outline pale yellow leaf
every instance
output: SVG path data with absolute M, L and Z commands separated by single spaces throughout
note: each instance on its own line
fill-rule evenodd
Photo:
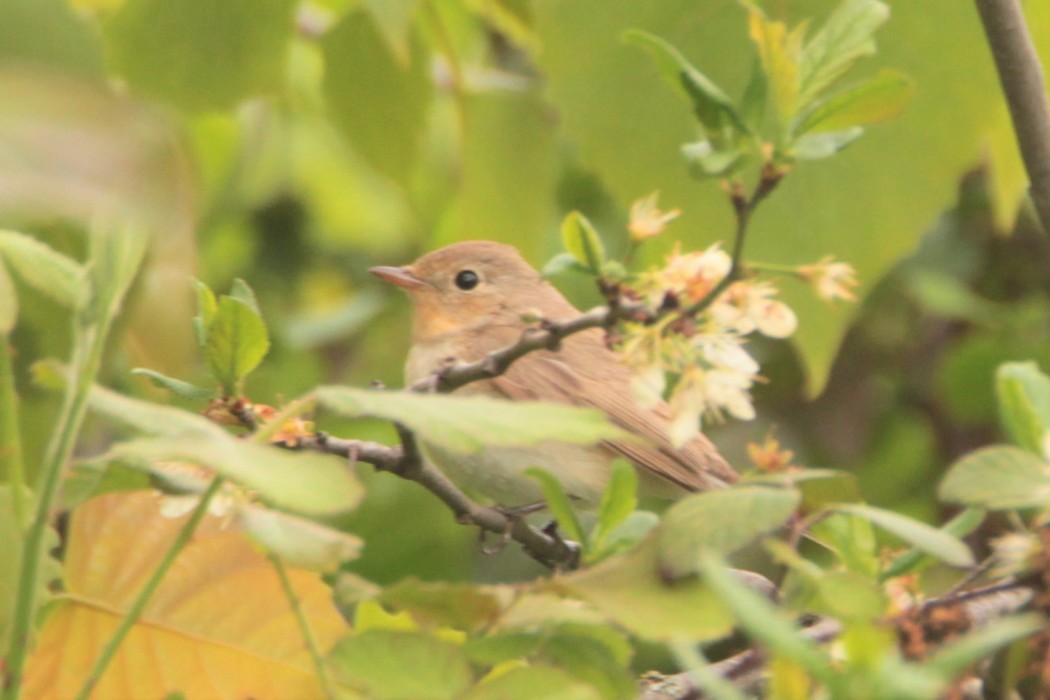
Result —
M 207 516 L 171 569 L 101 679 L 91 698 L 160 698 L 177 691 L 188 698 L 309 698 L 323 695 L 302 634 L 271 562 L 237 529 L 219 517 Z M 73 511 L 66 555 L 66 600 L 47 618 L 28 666 L 24 696 L 41 700 L 73 698 L 102 647 L 120 621 L 122 613 L 146 581 L 187 517 L 165 518 L 159 514 L 160 496 L 151 492 L 117 493 L 95 498 Z M 288 568 L 289 578 L 323 654 L 349 629 L 331 601 L 331 591 L 315 573 Z

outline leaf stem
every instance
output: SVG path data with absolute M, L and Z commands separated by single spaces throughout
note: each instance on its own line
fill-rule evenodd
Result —
M 300 599 L 293 588 L 285 566 L 278 556 L 271 553 L 268 557 L 273 565 L 298 623 L 305 643 L 315 666 L 325 697 L 329 700 L 334 700 L 337 696 L 326 666 L 324 662 L 313 631 L 302 609 Z
M 16 391 L 12 357 L 13 350 L 8 333 L 0 333 L 0 477 L 10 485 L 14 516 L 20 536 L 26 523 L 25 484 L 25 477 L 19 426 L 18 396 Z
M 100 367 L 109 321 L 104 321 L 82 330 L 79 325 L 75 336 L 71 370 L 72 379 L 65 392 L 57 423 L 43 461 L 36 511 L 25 540 L 7 659 L 7 674 L 4 680 L 2 699 L 11 700 L 19 697 L 27 652 L 29 648 L 33 614 L 35 610 L 37 581 L 45 535 L 64 466 L 70 456 L 86 411 L 88 394 Z
M 225 478 L 215 477 L 207 489 L 200 497 L 198 504 L 169 547 L 148 581 L 139 592 L 101 653 L 93 665 L 77 695 L 77 700 L 87 700 L 108 666 L 125 637 L 140 617 L 145 607 L 172 565 L 190 539 L 206 513 L 211 500 L 224 484 Z

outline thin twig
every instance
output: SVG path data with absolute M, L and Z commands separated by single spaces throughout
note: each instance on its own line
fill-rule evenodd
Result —
M 329 700 L 335 700 L 337 694 L 326 665 L 324 661 L 311 626 L 302 609 L 301 602 L 291 583 L 286 567 L 277 555 L 270 553 L 269 558 L 277 574 L 286 597 L 289 602 L 301 631 L 306 646 L 309 652 L 323 690 L 325 698 Z
M 1012 119 L 1019 147 L 1030 181 L 1029 193 L 1044 230 L 1050 231 L 1050 109 L 1041 64 L 1027 27 L 1019 0 L 975 0 L 996 65 Z

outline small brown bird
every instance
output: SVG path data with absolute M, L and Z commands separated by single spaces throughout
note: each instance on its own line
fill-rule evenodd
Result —
M 623 456 L 637 467 L 641 495 L 672 497 L 683 493 L 722 487 L 737 480 L 737 475 L 707 438 L 701 434 L 677 450 L 668 437 L 669 409 L 664 403 L 647 410 L 633 400 L 629 371 L 605 345 L 602 330 L 592 329 L 565 338 L 559 351 L 538 350 L 514 362 L 504 375 L 462 386 L 456 393 L 488 395 L 513 400 L 543 400 L 604 410 L 611 422 L 642 439 L 628 442 L 610 441 L 593 447 L 551 442 L 528 448 L 491 448 L 473 456 L 446 453 L 429 445 L 426 452 L 444 472 L 460 486 L 484 494 L 504 506 L 518 506 L 543 500 L 537 481 L 523 474 L 530 467 L 541 466 L 560 479 L 567 493 L 585 508 L 596 506 L 608 482 L 612 459 Z M 469 363 L 516 342 L 528 325 L 522 318 L 537 311 L 548 321 L 566 321 L 581 313 L 520 256 L 516 248 L 492 242 L 471 241 L 454 244 L 430 253 L 405 267 L 374 267 L 371 273 L 408 291 L 413 305 L 412 345 L 406 364 L 406 382 L 412 384 L 434 372 L 450 358 Z

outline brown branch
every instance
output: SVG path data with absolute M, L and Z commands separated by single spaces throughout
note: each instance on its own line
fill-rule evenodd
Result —
M 1019 0 L 975 0 L 1010 112 L 1020 151 L 1030 182 L 1029 193 L 1044 230 L 1050 231 L 1050 109 L 1041 64 L 1027 27 Z
M 982 625 L 998 617 L 1020 611 L 1032 600 L 1033 590 L 1022 583 L 1012 581 L 932 599 L 899 616 L 897 620 L 939 608 L 958 606 L 966 620 L 968 628 Z M 651 674 L 642 678 L 638 700 L 701 700 L 707 696 L 689 671 L 671 675 Z M 761 682 L 767 656 L 762 648 L 752 648 L 709 665 L 707 669 L 746 691 L 753 688 Z M 834 641 L 843 630 L 842 624 L 833 618 L 821 618 L 813 624 L 799 630 L 800 634 L 811 641 L 820 644 Z
M 621 304 L 596 307 L 570 320 L 560 322 L 544 320 L 536 327 L 526 329 L 517 342 L 500 350 L 490 353 L 480 360 L 469 363 L 457 363 L 415 383 L 409 389 L 415 392 L 432 392 L 447 393 L 473 382 L 500 376 L 517 360 L 534 351 L 544 349 L 556 351 L 564 338 L 589 329 L 608 327 L 618 319 L 647 320 L 653 316 L 643 305 Z
M 522 545 L 526 553 L 537 561 L 551 568 L 562 569 L 573 568 L 578 564 L 579 549 L 559 537 L 531 526 L 519 517 L 515 517 L 499 509 L 479 505 L 468 497 L 440 471 L 421 458 L 413 432 L 401 426 L 397 426 L 402 446 L 389 446 L 373 442 L 332 438 L 324 435 L 303 439 L 297 447 L 317 451 L 371 464 L 380 470 L 389 472 L 421 485 L 436 496 L 451 509 L 458 522 L 477 526 L 486 531 L 509 537 Z

